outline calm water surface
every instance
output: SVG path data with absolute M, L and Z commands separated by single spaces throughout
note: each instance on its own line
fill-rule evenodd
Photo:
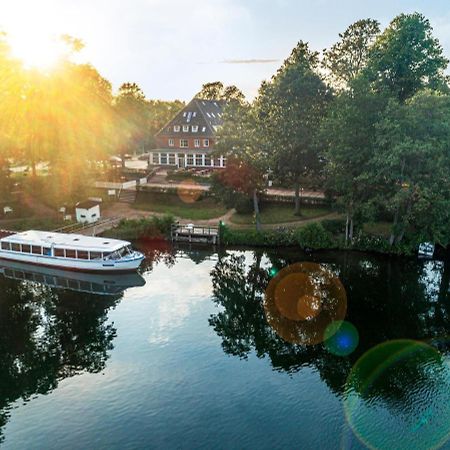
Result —
M 292 251 L 261 252 L 229 251 L 219 254 L 203 251 L 147 247 L 148 259 L 140 277 L 107 279 L 101 277 L 64 279 L 64 274 L 32 273 L 20 267 L 6 268 L 0 278 L 0 446 L 13 449 L 96 448 L 294 448 L 309 449 L 412 448 L 450 448 L 450 300 L 449 296 L 450 264 L 434 261 L 397 260 L 350 253 L 307 255 Z M 298 321 L 298 305 L 291 311 L 280 295 L 294 295 L 307 274 L 299 275 L 293 264 L 310 261 L 316 269 L 336 288 L 341 300 L 314 307 L 315 291 L 301 298 L 309 301 L 309 316 Z M 269 285 L 274 286 L 272 310 L 265 294 Z M 284 290 L 277 288 L 279 280 L 288 280 Z M 330 335 L 330 322 L 338 325 Z

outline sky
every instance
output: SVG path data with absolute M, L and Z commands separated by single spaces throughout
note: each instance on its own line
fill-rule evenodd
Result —
M 82 55 L 83 59 L 90 62 L 117 88 L 124 82 L 137 82 L 148 98 L 168 100 L 189 100 L 199 91 L 203 83 L 217 80 L 238 86 L 250 99 L 255 96 L 262 80 L 269 79 L 299 40 L 307 41 L 314 50 L 323 50 L 338 40 L 338 34 L 356 20 L 369 17 L 379 20 L 384 27 L 400 12 L 422 12 L 431 21 L 435 35 L 443 45 L 446 56 L 450 58 L 450 0 L 209 0 L 38 0 L 0 0 L 0 29 L 10 34 L 19 33 L 33 40 L 43 34 L 57 35 L 65 33 L 82 39 L 86 45 Z

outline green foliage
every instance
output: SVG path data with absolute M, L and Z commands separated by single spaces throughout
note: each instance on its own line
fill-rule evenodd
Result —
M 442 47 L 437 39 L 432 34 L 432 28 L 428 20 L 422 14 L 415 13 L 411 14 L 401 14 L 394 19 L 382 34 L 378 38 L 370 51 L 369 60 L 366 75 L 378 90 L 389 90 L 398 100 L 402 102 L 411 97 L 420 90 L 427 87 L 432 88 L 443 88 L 445 84 L 444 71 L 448 64 L 448 59 L 444 57 Z
M 245 97 L 241 90 L 239 90 L 235 85 L 225 86 L 221 81 L 212 82 L 203 84 L 201 91 L 196 94 L 196 97 L 201 99 L 208 100 L 224 100 L 228 102 L 236 102 L 241 104 L 245 103 Z
M 345 219 L 325 219 L 321 221 L 322 226 L 326 232 L 330 233 L 330 234 L 335 236 L 338 235 L 345 233 L 345 227 L 346 223 Z
M 321 166 L 318 149 L 318 131 L 328 103 L 331 98 L 330 92 L 318 71 L 318 53 L 310 50 L 308 44 L 300 41 L 271 80 L 262 84 L 256 103 L 256 108 L 261 131 L 264 137 L 262 145 L 266 147 L 270 165 L 276 176 L 288 180 L 295 185 L 296 191 L 295 211 L 299 213 L 299 192 L 301 180 L 313 174 L 318 174 Z
M 156 217 L 137 219 L 125 219 L 120 222 L 117 227 L 104 233 L 105 236 L 118 239 L 135 240 L 145 238 L 158 239 L 162 239 L 170 235 L 171 226 L 175 223 L 173 216 L 164 216 L 162 217 Z
M 346 88 L 361 72 L 366 66 L 370 49 L 376 37 L 380 32 L 380 25 L 378 21 L 371 19 L 359 20 L 351 25 L 341 34 L 339 34 L 340 40 L 329 49 L 324 51 L 323 66 L 329 73 L 333 86 L 339 89 Z
M 287 246 L 291 246 L 295 244 L 294 233 L 291 229 L 281 228 L 277 230 L 266 230 L 262 231 L 254 230 L 244 230 L 234 229 L 224 226 L 223 228 L 222 241 L 225 245 L 242 246 L 280 247 Z
M 303 227 L 296 230 L 294 234 L 294 238 L 298 245 L 303 248 L 320 249 L 329 248 L 333 246 L 333 242 L 331 234 L 319 223 L 312 223 L 306 225 Z

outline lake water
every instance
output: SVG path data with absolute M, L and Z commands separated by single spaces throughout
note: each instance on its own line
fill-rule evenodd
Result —
M 308 255 L 295 251 L 227 251 L 219 254 L 201 250 L 178 250 L 148 245 L 145 249 L 148 258 L 140 276 L 106 279 L 31 272 L 22 267 L 7 267 L 0 279 L 0 445 L 6 449 L 115 448 L 206 448 L 395 449 L 450 448 L 450 299 L 449 295 L 450 265 L 442 262 L 384 258 L 354 253 L 319 253 Z

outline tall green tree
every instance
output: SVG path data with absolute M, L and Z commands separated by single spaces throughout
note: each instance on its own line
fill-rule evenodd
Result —
M 118 152 L 122 157 L 122 165 L 125 166 L 125 160 L 124 155 L 131 151 L 136 151 L 139 149 L 143 149 L 149 137 L 148 133 L 149 111 L 145 96 L 140 87 L 135 83 L 125 83 L 120 86 L 118 94 L 115 100 L 114 108 L 117 116 L 117 133 L 119 141 L 118 146 Z
M 267 170 L 267 158 L 261 140 L 261 136 L 254 108 L 249 104 L 242 104 L 238 102 L 231 102 L 225 109 L 222 126 L 219 133 L 219 139 L 217 145 L 217 151 L 228 158 L 227 167 L 218 180 L 222 185 L 233 192 L 252 198 L 255 217 L 256 230 L 261 228 L 260 220 L 259 194 L 264 188 L 264 174 Z
M 429 20 L 419 13 L 403 14 L 396 17 L 377 39 L 371 48 L 366 72 L 374 87 L 379 90 L 386 89 L 402 102 L 411 97 L 420 90 L 424 88 L 441 89 L 446 87 L 446 80 L 444 71 L 449 61 L 443 54 L 443 50 L 437 38 L 433 36 Z
M 450 235 L 448 228 L 450 217 L 450 96 L 428 91 L 424 91 L 417 94 L 403 104 L 391 100 L 387 109 L 377 126 L 376 135 L 377 148 L 371 163 L 373 177 L 384 185 L 386 202 L 393 214 L 393 223 L 390 244 L 400 244 L 407 233 L 411 239 L 420 242 L 424 240 L 439 243 L 445 246 L 450 243 Z
M 327 188 L 336 200 L 339 207 L 346 216 L 346 225 L 345 238 L 346 242 L 353 240 L 354 222 L 355 217 L 365 217 L 372 212 L 369 207 L 372 200 L 376 199 L 379 194 L 379 187 L 374 183 L 372 170 L 377 170 L 368 164 L 374 156 L 376 136 L 376 126 L 386 106 L 388 99 L 371 91 L 366 80 L 360 79 L 352 83 L 352 89 L 341 93 L 333 102 L 321 127 L 321 138 L 324 145 L 324 154 L 326 161 Z
M 196 97 L 207 100 L 223 100 L 228 102 L 232 102 L 245 103 L 245 97 L 241 90 L 234 85 L 226 86 L 220 81 L 215 81 L 217 82 L 212 82 L 203 84 L 202 88 L 199 93 L 197 93 Z
M 377 36 L 380 32 L 380 25 L 378 21 L 371 19 L 365 19 L 357 21 L 348 27 L 344 32 L 339 34 L 340 40 L 328 49 L 324 50 L 322 65 L 329 74 L 332 86 L 338 89 L 344 89 L 349 87 L 349 83 L 356 78 L 367 65 L 369 51 Z
M 318 173 L 320 166 L 318 139 L 318 131 L 331 97 L 329 89 L 318 72 L 319 66 L 318 53 L 310 50 L 308 44 L 300 41 L 278 71 L 269 82 L 262 84 L 256 103 L 260 127 L 264 132 L 273 170 L 281 178 L 292 183 L 295 187 L 295 213 L 300 214 L 300 191 L 303 177 Z

